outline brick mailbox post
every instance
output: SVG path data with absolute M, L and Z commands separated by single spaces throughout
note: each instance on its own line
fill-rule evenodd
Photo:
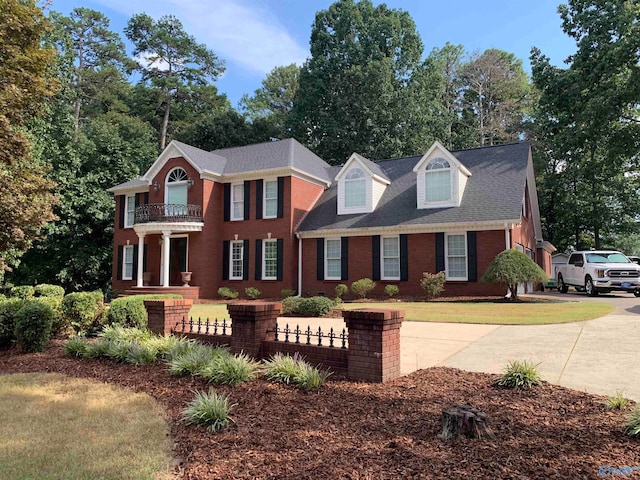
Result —
M 266 340 L 273 340 L 278 316 L 280 315 L 283 305 L 279 302 L 266 302 L 262 303 L 248 302 L 241 302 L 226 305 L 232 321 L 232 333 L 230 347 L 232 353 L 237 354 L 243 352 L 255 358 L 261 358 L 262 342 Z
M 145 300 L 144 305 L 148 315 L 148 326 L 151 331 L 162 336 L 167 336 L 171 335 L 173 329 L 178 323 L 189 319 L 189 312 L 192 306 L 193 301 L 189 299 L 158 299 L 154 300 Z
M 349 343 L 348 356 L 348 378 L 352 380 L 359 380 L 379 383 L 388 381 L 400 376 L 400 328 L 404 319 L 404 310 L 389 310 L 365 309 L 343 311 L 343 316 L 348 329 L 348 339 Z

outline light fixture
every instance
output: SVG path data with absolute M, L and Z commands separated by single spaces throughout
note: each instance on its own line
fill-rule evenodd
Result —
M 190 176 L 187 181 L 187 185 L 189 189 L 194 185 L 194 181 Z
M 154 183 L 153 186 L 154 191 L 159 191 L 160 187 L 160 185 L 158 183 Z

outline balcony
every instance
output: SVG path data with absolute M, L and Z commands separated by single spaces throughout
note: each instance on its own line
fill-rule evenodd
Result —
M 135 211 L 134 224 L 160 223 L 199 223 L 203 222 L 202 213 L 202 207 L 198 205 L 170 204 L 146 204 L 137 207 Z

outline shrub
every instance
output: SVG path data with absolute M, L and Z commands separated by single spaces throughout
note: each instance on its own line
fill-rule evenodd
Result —
M 235 299 L 238 297 L 238 292 L 234 289 L 227 287 L 220 287 L 218 290 L 218 295 L 224 299 L 228 300 Z
M 346 295 L 347 294 L 349 289 L 347 285 L 343 284 L 338 284 L 335 288 L 334 290 L 336 298 L 338 298 L 342 299 L 344 295 Z
M 625 434 L 632 437 L 640 438 L 640 407 L 636 407 L 627 418 L 625 425 Z
M 265 376 L 268 380 L 280 382 L 287 384 L 295 384 L 303 390 L 308 391 L 321 387 L 332 372 L 326 371 L 322 372 L 317 368 L 310 365 L 302 358 L 298 358 L 297 353 L 292 357 L 281 353 L 277 353 L 269 360 L 265 362 Z
M 607 410 L 622 410 L 626 409 L 629 405 L 629 400 L 624 397 L 622 392 L 618 390 L 614 395 L 608 396 L 606 401 L 604 402 Z
M 151 341 L 148 340 L 144 341 L 134 341 L 129 347 L 125 361 L 126 363 L 134 365 L 142 365 L 154 362 L 157 358 L 158 352 L 154 345 Z
M 177 294 L 168 294 L 164 295 L 137 295 L 118 298 L 112 301 L 106 316 L 106 325 L 119 325 L 125 327 L 133 327 L 142 329 L 146 329 L 148 325 L 148 316 L 144 304 L 145 300 L 172 298 L 182 298 L 182 296 Z
M 486 283 L 491 283 L 504 284 L 511 293 L 510 300 L 517 301 L 517 287 L 518 283 L 527 282 L 547 282 L 547 275 L 536 263 L 523 253 L 513 249 L 509 249 L 499 253 L 489 265 L 483 276 L 482 281 Z
M 376 284 L 372 280 L 368 278 L 364 278 L 356 281 L 351 284 L 351 289 L 355 295 L 362 299 L 366 298 L 369 293 L 375 288 Z
M 295 296 L 296 294 L 296 290 L 292 289 L 286 289 L 286 288 L 281 290 L 281 295 L 283 299 Z
M 93 292 L 79 292 L 67 294 L 62 301 L 62 313 L 66 323 L 70 324 L 77 333 L 86 333 L 94 327 L 102 325 L 105 312 L 102 291 L 95 291 Z
M 67 356 L 83 358 L 86 357 L 91 347 L 88 341 L 83 337 L 76 336 L 68 340 L 63 346 L 64 352 Z
M 248 287 L 246 288 L 245 289 L 245 293 L 247 297 L 254 300 L 259 298 L 261 295 L 261 291 L 254 287 Z
M 235 355 L 236 356 L 226 355 L 219 355 L 199 370 L 198 374 L 209 381 L 216 384 L 235 385 L 249 381 L 256 377 L 260 367 L 259 363 L 255 361 L 245 354 Z
M 27 299 L 33 297 L 35 292 L 35 288 L 33 286 L 29 286 L 25 285 L 26 286 L 15 286 L 10 289 L 10 297 L 16 298 Z
M 153 334 L 149 331 L 145 329 L 131 328 L 125 328 L 119 325 L 114 325 L 110 326 L 105 326 L 99 336 L 111 341 L 146 341 L 153 338 Z
M 88 346 L 84 356 L 87 358 L 104 358 L 108 356 L 107 354 L 109 351 L 112 341 L 105 338 L 99 338 L 98 340 L 92 343 L 88 343 Z
M 499 386 L 509 388 L 517 388 L 528 389 L 539 384 L 541 380 L 536 366 L 527 361 L 513 361 L 508 363 L 503 374 L 498 379 L 495 383 Z
M 50 340 L 54 313 L 52 309 L 47 304 L 37 301 L 32 301 L 25 304 L 17 313 L 14 330 L 17 343 L 24 352 L 39 352 L 43 351 Z
M 62 304 L 63 297 L 59 296 L 42 296 L 34 298 L 32 301 L 36 301 L 48 305 L 54 313 L 52 328 L 52 335 L 56 335 L 60 333 L 67 333 L 71 326 L 69 322 L 66 319 L 63 313 Z
M 194 343 L 191 347 L 169 359 L 168 364 L 170 374 L 176 376 L 195 375 L 199 374 L 202 369 L 217 357 L 225 355 L 231 356 L 228 350 L 220 347 L 216 348 L 209 347 L 199 343 Z
M 431 299 L 436 297 L 440 295 L 444 289 L 444 285 L 446 277 L 444 272 L 438 272 L 437 274 L 433 274 L 428 272 L 423 272 L 423 275 L 420 281 L 420 285 L 424 292 L 427 299 Z
M 332 372 L 328 371 L 321 371 L 316 367 L 314 367 L 305 362 L 299 363 L 299 365 L 295 380 L 296 385 L 303 390 L 308 391 L 314 390 L 320 388 L 325 382 Z
M 20 298 L 10 298 L 0 302 L 0 348 L 6 348 L 12 346 L 15 342 L 15 334 L 14 332 L 17 315 L 19 310 L 25 305 L 27 301 Z
M 315 296 L 317 297 L 304 298 L 302 297 L 290 297 L 283 300 L 282 304 L 283 314 L 296 314 L 306 316 L 321 316 L 327 314 L 335 306 L 332 300 L 326 297 Z
M 399 293 L 399 288 L 397 285 L 389 284 L 385 286 L 384 290 L 387 295 L 391 298 L 392 298 Z
M 47 284 L 40 284 L 35 286 L 34 293 L 35 297 L 58 297 L 62 298 L 65 294 L 63 287 L 57 285 Z
M 218 394 L 211 388 L 208 393 L 195 391 L 196 395 L 194 399 L 187 404 L 187 408 L 183 410 L 182 415 L 187 424 L 197 424 L 204 425 L 213 432 L 220 430 L 228 426 L 229 422 L 234 422 L 230 415 L 231 411 L 237 405 L 230 403 L 228 396 Z

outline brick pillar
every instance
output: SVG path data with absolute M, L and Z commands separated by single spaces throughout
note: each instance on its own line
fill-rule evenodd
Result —
M 157 299 L 155 300 L 145 300 L 144 305 L 148 314 L 148 328 L 153 332 L 160 335 L 167 336 L 171 335 L 172 330 L 176 325 L 184 319 L 188 321 L 189 317 L 189 312 L 193 303 L 192 299 Z
M 276 326 L 276 321 L 282 310 L 282 304 L 279 302 L 265 302 L 261 303 L 249 302 L 227 304 L 228 311 L 232 321 L 232 333 L 230 345 L 231 352 L 235 354 L 243 352 L 255 358 L 261 358 L 261 347 L 264 340 L 274 340 L 274 333 L 267 333 L 267 330 L 274 330 Z
M 404 318 L 404 310 L 361 309 L 343 311 L 343 316 L 348 329 L 348 379 L 381 383 L 391 380 L 400 376 L 400 328 Z

